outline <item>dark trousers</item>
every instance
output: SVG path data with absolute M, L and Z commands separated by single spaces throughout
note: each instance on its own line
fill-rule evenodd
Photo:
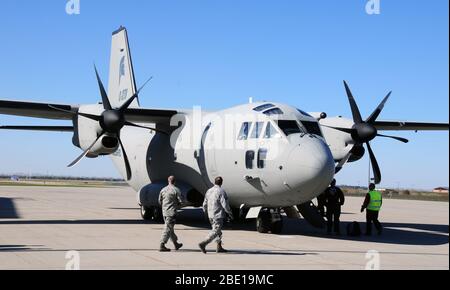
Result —
M 326 213 L 327 219 L 327 232 L 330 233 L 332 232 L 333 224 L 334 226 L 334 232 L 336 233 L 340 233 L 340 221 L 341 209 L 339 208 L 327 208 L 327 215 Z
M 379 212 L 377 211 L 366 210 L 366 222 L 367 220 L 366 227 L 366 233 L 367 235 L 371 235 L 372 233 L 372 224 L 373 222 L 379 234 L 383 233 L 382 232 L 382 226 L 378 219 L 379 215 Z

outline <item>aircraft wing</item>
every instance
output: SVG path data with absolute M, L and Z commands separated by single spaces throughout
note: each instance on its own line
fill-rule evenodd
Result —
M 57 132 L 74 132 L 74 127 L 72 126 L 0 126 L 0 130 L 15 130 L 34 131 L 38 131 Z
M 18 101 L 0 100 L 0 114 L 47 119 L 62 120 L 73 120 L 74 117 L 80 106 L 78 106 L 59 104 L 28 102 Z M 172 110 L 154 109 L 130 108 L 125 111 L 125 119 L 130 122 L 163 124 L 168 124 L 171 117 L 179 112 Z M 53 131 L 69 131 L 72 129 L 68 127 L 26 127 L 11 126 L 7 127 L 2 127 L 2 129 Z M 53 108 L 61 109 L 60 111 Z
M 390 121 L 376 121 L 374 125 L 375 125 L 376 129 L 382 131 L 449 131 L 449 123 L 436 123 L 414 122 Z
M 42 103 L 28 102 L 18 101 L 0 100 L 0 114 L 20 116 L 29 117 L 41 118 L 45 119 L 66 120 L 72 120 L 74 115 L 68 112 L 58 111 L 49 107 L 52 106 L 57 107 L 63 109 L 67 111 L 71 111 L 75 113 L 78 109 L 78 107 L 67 105 L 56 104 Z

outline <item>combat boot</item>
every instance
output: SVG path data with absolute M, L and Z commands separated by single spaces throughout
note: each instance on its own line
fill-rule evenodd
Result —
M 202 242 L 203 243 L 201 243 L 198 245 L 202 252 L 202 253 L 207 254 L 206 248 L 206 244 Z
M 220 242 L 221 243 L 217 243 L 217 251 L 215 252 L 220 253 L 225 253 L 229 252 L 222 247 L 222 243 Z
M 171 250 L 167 248 L 166 248 L 165 244 L 161 243 L 159 251 L 162 252 L 170 252 Z
M 175 242 L 174 245 L 176 251 L 177 251 L 184 246 L 183 245 L 182 243 Z

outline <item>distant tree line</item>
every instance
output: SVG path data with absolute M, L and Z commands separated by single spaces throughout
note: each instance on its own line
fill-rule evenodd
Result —
M 100 181 L 119 182 L 123 182 L 124 180 L 120 178 L 111 178 L 105 177 L 107 178 L 93 177 L 80 177 L 66 176 L 44 175 L 36 175 L 16 174 L 0 174 L 0 179 L 8 179 L 31 180 L 43 180 L 41 179 L 50 180 L 70 180 L 91 181 Z

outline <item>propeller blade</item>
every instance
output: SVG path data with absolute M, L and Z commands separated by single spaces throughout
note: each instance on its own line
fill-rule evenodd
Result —
M 74 112 L 63 109 L 50 105 L 49 106 L 49 107 L 55 110 L 56 110 L 72 114 L 75 116 L 75 115 L 79 115 L 96 121 L 100 121 L 101 120 L 101 116 L 100 116 L 89 114 L 78 112 Z
M 381 173 L 377 160 L 369 142 L 366 143 L 368 149 L 372 166 L 374 174 L 375 185 L 376 184 L 380 184 L 381 180 Z
M 323 125 L 321 126 L 336 130 L 344 132 L 350 134 L 352 134 L 356 132 L 356 130 L 351 128 L 345 128 L 335 127 Z
M 336 167 L 336 171 L 335 172 L 336 174 L 340 172 L 345 164 L 347 163 L 350 158 L 352 154 L 351 151 L 353 150 L 350 150 L 348 154 L 340 161 Z
M 84 151 L 81 155 L 70 164 L 67 166 L 70 168 L 74 166 L 80 162 L 89 152 L 102 136 L 103 136 L 104 132 L 102 132 L 98 137 L 92 144 L 89 148 Z
M 405 143 L 409 143 L 409 140 L 404 138 L 393 136 L 384 135 L 380 134 L 377 134 L 378 137 L 382 137 L 389 138 Z
M 118 139 L 121 147 L 125 164 L 127 177 L 127 180 L 130 180 L 132 176 L 131 169 L 129 162 L 128 157 L 125 150 L 125 147 L 124 147 L 120 137 Z
M 138 96 L 143 88 L 153 79 L 153 76 L 152 76 L 145 82 L 143 86 L 141 86 L 137 92 L 121 106 L 119 110 L 122 112 L 125 111 Z
M 103 84 L 98 73 L 98 71 L 94 63 L 94 67 L 98 84 L 99 86 L 103 104 L 104 109 L 107 110 L 111 110 L 112 108 L 108 98 L 108 96 L 105 89 Z
M 167 135 L 170 135 L 166 132 L 158 129 L 148 127 L 135 124 L 131 122 L 127 122 L 129 121 L 125 122 L 125 126 L 130 126 L 138 128 L 148 129 L 149 130 L 160 133 Z
M 362 117 L 357 104 L 349 87 L 346 81 L 344 81 L 344 83 L 346 91 L 349 101 L 353 117 L 355 124 L 358 124 L 363 123 Z
M 384 108 L 384 107 L 386 103 L 390 97 L 392 93 L 392 91 L 388 93 L 388 94 L 367 120 L 366 122 L 370 124 L 374 124 L 377 119 Z

